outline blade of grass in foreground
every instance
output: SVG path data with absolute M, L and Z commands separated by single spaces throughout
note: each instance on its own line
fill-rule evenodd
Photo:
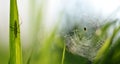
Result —
M 115 28 L 111 37 L 107 39 L 102 47 L 101 47 L 96 56 L 94 64 L 108 64 L 110 63 L 106 63 L 108 59 L 112 59 L 110 58 L 109 57 L 110 51 L 108 50 L 111 50 L 111 47 L 113 43 L 113 41 L 116 35 L 118 35 L 120 28 L 120 27 L 116 28 Z M 110 54 L 110 56 L 111 56 L 111 55 Z
M 61 64 L 64 64 L 65 55 L 65 51 L 66 47 L 64 43 L 63 51 L 62 58 Z
M 21 54 L 21 50 L 20 37 L 20 32 L 19 19 L 18 11 L 17 6 L 17 1 L 15 0 L 10 0 L 10 28 L 9 26 L 10 30 L 10 34 L 9 39 L 10 37 L 10 44 L 9 42 L 10 48 L 10 57 L 9 64 L 21 64 L 22 62 Z

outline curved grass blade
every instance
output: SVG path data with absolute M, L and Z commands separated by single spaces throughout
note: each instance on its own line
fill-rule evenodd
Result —
M 10 33 L 9 31 L 10 37 L 9 35 L 10 40 L 8 41 L 10 41 L 9 46 L 10 44 L 10 59 L 9 63 L 12 64 L 22 64 L 21 50 L 20 37 L 20 31 L 19 22 L 19 18 L 17 4 L 17 0 L 10 0 L 10 28 L 9 26 L 10 30 Z M 12 27 L 14 28 L 11 28 Z
M 109 54 L 111 56 L 110 54 L 111 52 L 110 53 L 111 49 L 112 44 L 113 46 L 113 41 L 115 37 L 116 35 L 117 37 L 117 33 L 118 34 L 120 30 L 120 25 L 119 27 L 114 29 L 112 36 L 106 40 L 104 44 L 98 52 L 95 58 L 94 64 L 107 64 L 109 63 L 105 63 L 109 60 L 108 56 L 109 58 Z
M 109 56 L 110 54 L 111 56 L 109 57 L 111 57 L 110 61 L 111 59 L 111 63 L 115 64 L 119 64 L 120 60 L 120 37 L 115 41 L 115 45 L 111 48 Z
M 116 20 L 115 20 L 111 22 L 106 23 L 103 27 L 101 27 L 102 34 L 100 35 L 103 36 L 107 33 L 107 31 L 111 26 L 116 24 L 118 20 L 117 18 Z
M 61 64 L 64 64 L 65 55 L 65 51 L 66 47 L 64 42 L 64 44 L 63 47 L 64 45 L 63 49 L 62 60 Z

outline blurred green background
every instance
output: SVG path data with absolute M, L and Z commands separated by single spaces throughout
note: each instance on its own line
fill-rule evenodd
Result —
M 65 42 L 63 38 L 61 37 L 60 32 L 66 32 L 73 27 L 74 24 L 82 20 L 83 21 L 88 22 L 90 18 L 92 22 L 93 21 L 98 21 L 103 24 L 104 24 L 104 20 L 109 21 L 113 22 L 113 19 L 118 19 L 118 23 L 119 23 L 120 14 L 119 9 L 120 4 L 119 3 L 120 1 L 118 0 L 115 1 L 109 0 L 65 0 L 17 0 L 19 13 L 20 26 L 21 30 L 20 34 L 21 34 L 22 55 L 23 59 L 22 60 L 23 64 L 94 64 L 119 64 L 120 54 L 119 52 L 120 48 L 119 49 L 120 42 L 119 40 L 120 36 L 115 36 L 118 35 L 120 31 L 119 24 L 116 24 L 118 26 L 112 28 L 113 30 L 112 36 L 106 37 L 108 38 L 110 37 L 111 38 L 109 43 L 115 43 L 114 45 L 112 44 L 105 44 L 109 46 L 108 47 L 102 48 L 99 50 L 103 52 L 102 53 L 97 55 L 97 60 L 93 61 L 93 62 L 88 60 L 87 58 L 82 57 L 78 55 L 73 54 L 65 49 Z M 0 64 L 8 64 L 9 58 L 9 0 L 0 0 Z M 105 32 L 106 30 L 107 32 L 108 27 L 106 28 L 107 25 L 100 29 L 104 32 L 102 34 L 107 35 Z M 105 49 L 105 51 L 102 50 Z M 101 55 L 104 54 L 106 55 Z M 114 32 L 115 30 L 115 34 Z

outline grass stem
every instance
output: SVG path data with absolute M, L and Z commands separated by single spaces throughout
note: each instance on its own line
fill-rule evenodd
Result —
M 10 33 L 9 31 L 10 35 L 9 38 L 10 38 L 9 42 L 10 48 L 10 59 L 9 63 L 12 64 L 22 64 L 21 50 L 20 37 L 20 32 L 19 19 L 18 11 L 17 4 L 17 0 L 10 0 L 10 28 L 9 26 L 10 30 Z

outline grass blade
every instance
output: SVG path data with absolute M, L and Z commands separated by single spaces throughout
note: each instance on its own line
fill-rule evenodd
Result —
M 113 64 L 112 62 L 109 62 L 109 60 L 111 59 L 112 55 L 114 55 L 114 54 L 112 54 L 114 49 L 115 50 L 114 48 L 111 49 L 112 46 L 113 44 L 113 41 L 115 37 L 117 36 L 120 30 L 120 26 L 117 28 L 114 29 L 114 31 L 113 31 L 112 36 L 110 38 L 106 39 L 106 41 L 105 41 L 104 45 L 100 49 L 98 52 L 95 58 L 94 64 L 111 64 L 111 63 Z M 119 40 L 117 40 L 118 42 Z M 112 51 L 111 51 L 112 50 Z
M 61 64 L 64 64 L 65 54 L 65 50 L 66 48 L 65 43 L 63 49 L 62 60 Z
M 21 51 L 20 37 L 20 31 L 19 22 L 19 18 L 17 4 L 17 0 L 10 0 L 10 37 L 9 35 L 10 39 L 10 59 L 9 63 L 12 64 L 22 64 Z

